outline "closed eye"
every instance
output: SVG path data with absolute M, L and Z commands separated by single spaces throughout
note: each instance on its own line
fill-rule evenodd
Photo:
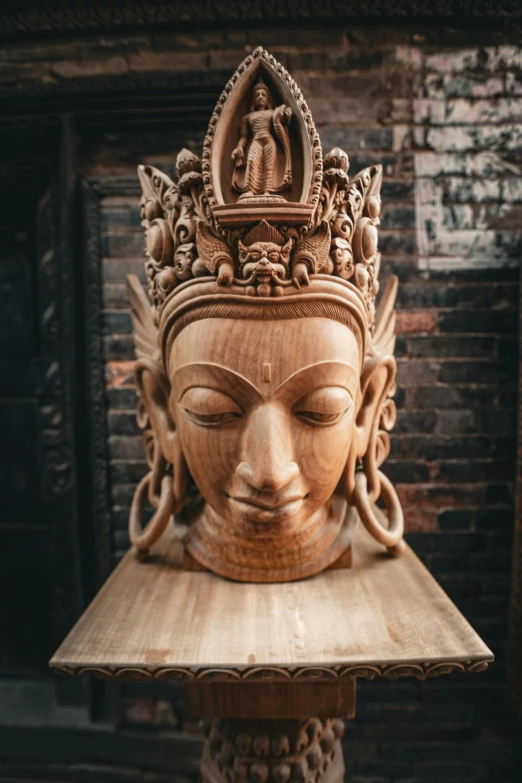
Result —
M 188 408 L 184 408 L 184 411 L 188 418 L 192 420 L 195 423 L 204 426 L 222 426 L 237 420 L 237 419 L 241 418 L 241 414 L 232 411 L 223 413 L 203 413 L 192 411 Z
M 243 413 L 240 407 L 229 395 L 214 389 L 203 387 L 192 387 L 183 393 L 179 402 L 186 416 L 193 422 L 201 426 L 212 427 L 218 427 L 233 423 L 242 417 Z
M 340 422 L 352 407 L 352 398 L 350 394 L 345 388 L 337 386 L 318 388 L 304 395 L 293 407 L 293 414 L 304 423 L 314 426 L 331 426 Z
M 343 411 L 334 413 L 326 413 L 308 410 L 299 410 L 294 412 L 294 415 L 303 421 L 310 424 L 318 426 L 332 425 L 338 423 L 345 416 L 349 409 L 348 408 Z

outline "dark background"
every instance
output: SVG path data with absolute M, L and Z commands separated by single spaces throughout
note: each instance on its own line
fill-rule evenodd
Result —
M 260 43 L 288 68 L 308 99 L 325 151 L 337 144 L 350 154 L 351 174 L 376 161 L 384 164 L 383 219 L 380 240 L 385 273 L 399 274 L 397 423 L 386 471 L 397 484 L 406 515 L 408 541 L 494 652 L 497 661 L 485 674 L 428 681 L 360 683 L 357 718 L 347 726 L 344 754 L 351 783 L 502 783 L 522 780 L 513 691 L 522 684 L 521 600 L 513 590 L 511 643 L 508 648 L 508 620 L 513 549 L 518 354 L 518 273 L 522 195 L 522 12 L 517 3 L 375 3 L 370 7 L 347 3 L 62 3 L 30 4 L 23 1 L 0 8 L 0 671 L 0 781 L 164 781 L 196 779 L 201 742 L 199 723 L 186 720 L 178 687 L 148 684 L 124 686 L 53 678 L 46 669 L 47 660 L 127 547 L 126 518 L 134 487 L 144 470 L 142 445 L 134 419 L 133 350 L 124 279 L 132 271 L 144 278 L 136 164 L 149 163 L 171 172 L 177 151 L 185 145 L 199 155 L 208 120 L 224 84 L 247 53 Z

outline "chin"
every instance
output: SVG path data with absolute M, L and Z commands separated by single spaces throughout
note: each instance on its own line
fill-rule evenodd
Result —
M 232 499 L 229 502 L 229 517 L 240 534 L 249 538 L 266 538 L 283 537 L 293 533 L 304 524 L 310 513 L 306 506 L 304 498 L 287 503 L 280 507 L 271 509 L 262 508 L 250 503 Z

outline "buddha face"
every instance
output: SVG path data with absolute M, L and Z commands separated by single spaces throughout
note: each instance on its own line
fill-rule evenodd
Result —
M 263 86 L 259 86 L 254 90 L 253 100 L 254 110 L 262 110 L 270 108 L 271 101 L 269 92 L 267 88 Z
M 244 538 L 272 538 L 292 533 L 305 526 L 311 517 L 326 513 L 347 462 L 354 435 L 354 422 L 359 399 L 360 358 L 356 339 L 348 327 L 327 318 L 298 318 L 290 320 L 258 321 L 223 319 L 204 319 L 186 326 L 174 341 L 167 367 L 171 388 L 168 406 L 185 460 L 206 502 L 234 533 Z

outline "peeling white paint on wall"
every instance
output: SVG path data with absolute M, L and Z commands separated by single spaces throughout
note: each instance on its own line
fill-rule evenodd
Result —
M 510 214 L 514 204 L 522 203 L 522 170 L 519 163 L 522 159 L 522 49 L 510 45 L 480 49 L 465 49 L 428 54 L 417 48 L 398 47 L 396 58 L 407 65 L 418 75 L 414 80 L 417 96 L 413 102 L 414 171 L 417 245 L 420 269 L 449 270 L 513 266 L 519 263 L 520 232 L 512 230 L 497 230 L 498 219 Z

